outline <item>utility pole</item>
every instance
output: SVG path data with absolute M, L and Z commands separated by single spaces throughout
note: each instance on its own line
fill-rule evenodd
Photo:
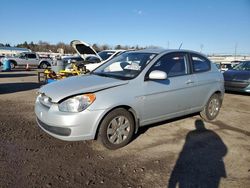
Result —
M 183 43 L 181 41 L 180 47 L 179 45 L 179 49 L 181 49 Z
M 237 47 L 238 45 L 236 42 L 235 47 L 234 59 L 236 60 Z
M 202 43 L 200 46 L 200 54 L 202 52 L 204 45 Z

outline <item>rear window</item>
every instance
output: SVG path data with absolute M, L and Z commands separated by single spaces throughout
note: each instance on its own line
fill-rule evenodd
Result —
M 34 54 L 27 54 L 27 57 L 33 59 L 37 58 L 36 57 L 36 55 Z
M 197 54 L 191 54 L 192 62 L 192 68 L 194 73 L 205 72 L 205 71 L 209 71 L 211 67 L 210 62 L 209 60 L 204 57 Z

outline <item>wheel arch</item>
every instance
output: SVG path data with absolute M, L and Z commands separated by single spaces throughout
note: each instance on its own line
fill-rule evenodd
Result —
M 219 95 L 221 104 L 222 104 L 223 100 L 223 92 L 219 90 L 215 90 L 211 92 L 206 96 L 206 101 L 205 99 L 204 103 L 202 107 L 205 107 L 207 103 L 207 102 L 210 98 L 212 95 L 217 94 Z
M 209 122 L 215 120 L 215 119 L 218 115 L 221 107 L 222 106 L 223 96 L 223 92 L 219 91 L 221 90 L 217 90 L 214 92 L 212 92 L 203 108 L 200 112 L 200 115 L 203 120 Z M 215 95 L 218 101 L 219 99 L 219 102 L 220 104 L 211 103 L 211 98 L 214 97 Z M 213 112 L 209 112 L 211 111 L 208 109 L 212 109 Z M 210 104 L 214 106 L 210 107 L 209 106 L 211 105 Z M 214 113 L 215 111 L 215 115 Z
M 51 66 L 51 63 L 47 62 L 49 61 L 43 60 L 41 61 L 40 62 L 38 66 L 40 67 L 42 63 L 43 64 L 44 63 L 48 65 L 49 66 Z
M 94 139 L 96 140 L 97 138 L 100 127 L 101 124 L 106 116 L 112 111 L 116 109 L 121 108 L 125 109 L 132 115 L 135 125 L 135 129 L 134 134 L 136 134 L 138 130 L 139 126 L 139 119 L 135 110 L 131 107 L 127 105 L 120 105 L 115 107 L 114 107 L 107 111 L 104 116 L 103 116 L 99 122 L 98 126 L 97 126 Z
M 12 59 L 11 59 L 8 61 L 12 63 L 16 66 L 17 66 L 17 61 L 16 61 Z
M 209 98 L 215 94 L 217 94 L 219 96 L 221 104 L 222 104 L 223 99 L 223 95 L 221 91 L 217 90 L 211 94 L 208 99 L 209 101 Z

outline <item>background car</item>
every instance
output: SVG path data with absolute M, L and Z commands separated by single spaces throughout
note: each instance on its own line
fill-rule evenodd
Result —
M 73 40 L 70 44 L 81 57 L 86 61 L 87 61 L 86 65 L 86 69 L 87 69 L 90 71 L 94 70 L 96 68 L 102 64 L 106 62 L 115 57 L 121 53 L 125 51 L 126 50 L 105 50 L 98 53 L 88 44 L 82 41 L 77 40 Z
M 5 56 L 4 55 L 0 55 L 0 67 L 2 64 L 2 62 Z
M 174 50 L 148 49 L 146 50 L 125 52 L 120 55 L 101 65 L 89 74 L 77 76 L 69 78 L 43 86 L 39 91 L 39 95 L 36 100 L 35 109 L 38 125 L 47 133 L 57 138 L 70 141 L 77 140 L 85 140 L 97 138 L 101 141 L 104 146 L 110 149 L 117 149 L 129 143 L 134 135 L 140 127 L 165 120 L 198 112 L 200 112 L 201 117 L 207 121 L 212 121 L 217 117 L 222 103 L 224 92 L 224 84 L 222 74 L 218 71 L 217 67 L 204 56 L 196 52 L 183 50 Z
M 220 63 L 218 68 L 219 68 L 222 73 L 226 71 L 231 69 L 240 63 L 242 61 L 233 61 L 229 63 Z
M 45 69 L 52 65 L 52 59 L 48 58 L 40 58 L 40 57 L 37 53 L 33 52 L 23 52 L 13 57 L 6 57 L 10 63 L 11 69 L 13 69 L 17 66 L 36 66 L 34 67 Z
M 220 70 L 222 73 L 228 70 L 232 69 L 232 67 L 233 67 L 231 63 L 224 63 L 220 65 Z
M 250 61 L 244 61 L 234 67 L 230 70 L 226 71 L 223 73 L 225 82 L 225 89 L 228 91 L 232 91 L 245 92 L 250 93 Z

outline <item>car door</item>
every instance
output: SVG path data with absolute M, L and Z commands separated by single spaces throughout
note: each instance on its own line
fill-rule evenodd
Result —
M 32 65 L 38 65 L 39 61 L 36 55 L 37 54 L 31 53 L 29 54 L 27 54 L 27 64 Z
M 195 101 L 194 99 L 193 102 L 193 108 L 197 108 L 198 109 L 202 107 L 206 101 L 204 101 L 208 98 L 206 97 L 214 87 L 215 84 L 216 86 L 215 77 L 217 73 L 210 71 L 211 69 L 211 62 L 206 58 L 205 57 L 195 53 L 190 53 L 191 67 L 192 67 L 191 70 L 192 73 L 195 77 L 197 81 L 196 82 L 196 86 L 194 89 L 194 93 L 196 93 Z M 198 96 L 197 94 L 198 92 Z
M 24 53 L 20 55 L 18 59 L 18 65 L 26 65 L 27 63 L 27 55 L 28 54 Z
M 191 108 L 194 96 L 193 92 L 193 88 L 195 84 L 195 79 L 194 75 L 190 74 L 190 67 L 188 54 L 183 52 L 181 53 L 169 53 L 161 57 L 149 70 L 145 77 L 145 82 L 143 83 L 144 93 L 141 97 L 143 100 L 143 112 L 141 120 L 141 125 L 147 124 L 163 120 L 169 118 L 178 116 L 182 114 L 186 114 Z M 158 70 L 163 71 L 167 73 L 167 79 L 163 80 L 151 80 L 147 79 L 149 73 L 154 70 Z

